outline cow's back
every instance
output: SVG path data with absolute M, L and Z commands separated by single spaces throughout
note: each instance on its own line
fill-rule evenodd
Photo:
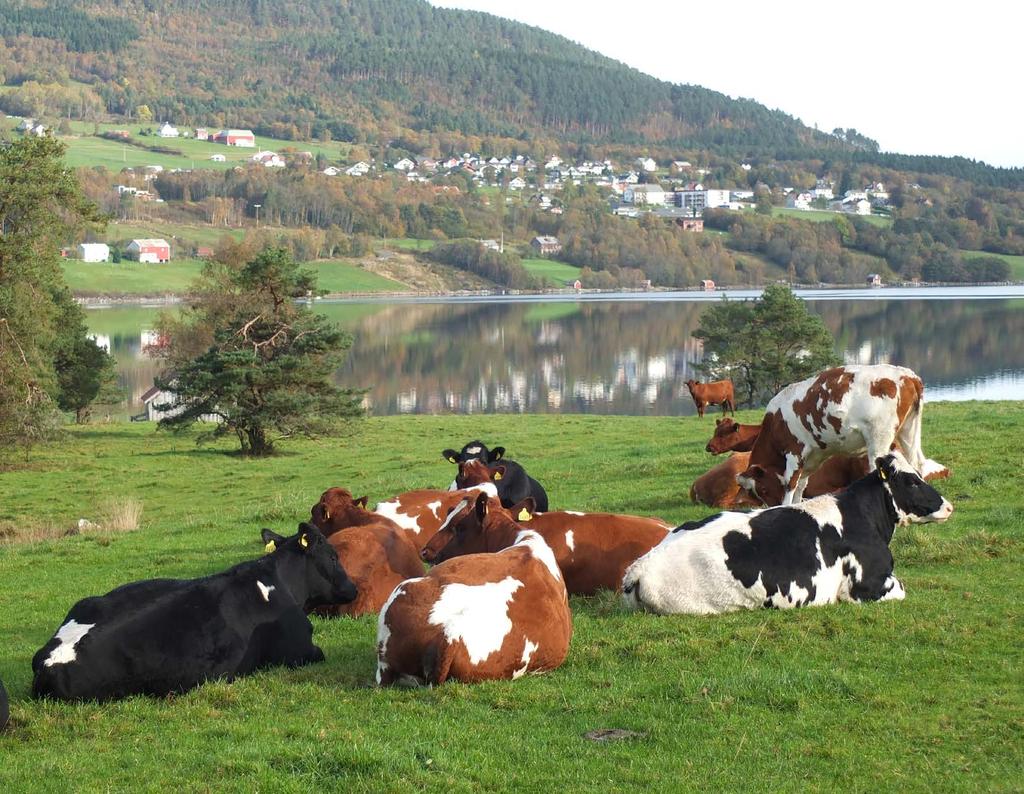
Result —
M 755 506 L 754 502 L 742 492 L 736 480 L 737 476 L 747 468 L 751 456 L 751 452 L 733 452 L 726 460 L 716 465 L 695 480 L 691 487 L 691 496 L 695 502 L 715 507 Z
M 601 589 L 619 590 L 625 570 L 632 562 L 659 544 L 670 528 L 661 520 L 636 516 L 601 513 L 574 513 L 569 510 L 536 514 L 528 521 L 521 522 L 523 527 L 537 531 L 550 546 L 563 575 L 566 589 L 570 594 L 591 595 Z
M 368 525 L 343 529 L 331 535 L 327 540 L 335 550 L 345 571 L 357 589 L 357 598 L 349 604 L 320 606 L 314 610 L 316 614 L 354 616 L 377 613 L 397 585 L 403 580 L 422 575 L 423 569 L 418 547 L 407 531 L 387 525 Z

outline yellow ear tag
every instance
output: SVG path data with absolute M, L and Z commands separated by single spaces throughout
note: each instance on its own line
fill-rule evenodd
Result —
M 496 481 L 501 480 L 503 475 L 499 472 L 495 472 L 493 479 Z
M 455 458 L 451 456 L 450 456 L 447 458 L 450 463 L 454 464 L 457 462 Z
M 265 546 L 265 552 L 269 554 L 276 550 L 276 544 L 274 540 L 270 540 Z
M 325 521 L 330 519 L 330 511 L 325 507 L 323 509 L 324 517 Z
M 884 481 L 888 478 L 884 470 L 880 469 L 879 470 L 879 474 L 881 479 Z
M 531 520 L 532 516 L 527 509 L 523 508 L 518 516 L 518 521 L 527 521 Z
M 309 542 L 308 535 L 303 534 L 300 539 L 300 545 L 304 548 L 308 548 Z

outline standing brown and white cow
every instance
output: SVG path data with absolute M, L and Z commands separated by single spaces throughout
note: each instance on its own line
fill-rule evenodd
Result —
M 629 565 L 664 539 L 670 528 L 662 519 L 603 513 L 585 513 L 573 511 L 534 512 L 533 499 L 528 499 L 508 511 L 520 527 L 538 532 L 552 550 L 564 578 L 567 591 L 574 595 L 592 595 L 600 589 L 616 590 L 621 587 L 622 576 Z M 422 553 L 423 559 L 430 563 L 459 554 L 499 551 L 504 546 L 494 544 L 513 541 L 512 534 L 498 535 L 484 532 L 480 525 L 472 525 L 471 504 L 467 502 L 461 505 L 462 516 L 452 513 L 439 532 L 427 542 Z M 492 500 L 492 510 L 498 507 Z
M 810 476 L 830 456 L 837 453 L 858 455 L 866 453 L 870 462 L 885 455 L 898 443 L 910 464 L 919 474 L 926 475 L 930 467 L 921 449 L 921 428 L 924 386 L 920 378 L 910 369 L 888 365 L 849 365 L 829 369 L 815 376 L 783 388 L 768 404 L 759 435 L 751 451 L 750 465 L 738 478 L 738 483 L 760 503 L 788 505 L 801 499 Z
M 708 405 L 722 405 L 723 416 L 727 411 L 735 412 L 734 390 L 732 381 L 728 379 L 701 384 L 690 378 L 686 384 L 697 408 L 698 416 L 702 418 Z
M 470 506 L 475 519 L 488 530 L 507 538 L 502 551 L 492 554 L 473 554 L 441 562 L 422 577 L 406 580 L 395 589 L 379 615 L 377 642 L 377 682 L 383 686 L 395 684 L 438 685 L 450 679 L 466 682 L 518 678 L 526 673 L 550 670 L 559 667 L 567 656 L 572 630 L 572 619 L 564 582 L 551 550 L 538 533 L 520 528 L 502 509 L 489 509 L 487 494 L 479 494 Z M 458 507 L 453 515 L 465 519 L 467 511 Z

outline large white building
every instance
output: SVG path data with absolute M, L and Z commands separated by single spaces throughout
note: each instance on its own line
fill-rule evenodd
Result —
M 650 206 L 659 205 L 664 205 L 666 196 L 665 190 L 659 185 L 649 184 L 640 184 L 628 187 L 624 192 L 623 197 L 626 202 L 636 205 L 646 205 Z
M 700 213 L 707 208 L 730 207 L 730 191 L 719 189 L 701 189 L 699 190 L 684 190 L 675 192 L 675 201 L 677 206 L 689 210 L 695 214 Z
M 79 258 L 85 262 L 107 262 L 110 256 L 110 250 L 108 244 L 98 243 L 83 243 L 78 246 Z

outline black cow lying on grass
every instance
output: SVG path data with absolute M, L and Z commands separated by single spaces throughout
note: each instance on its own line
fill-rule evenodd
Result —
M 72 700 L 105 700 L 140 694 L 159 696 L 187 690 L 209 679 L 224 678 L 229 680 L 275 664 L 295 667 L 324 660 L 323 651 L 312 642 L 312 627 L 305 610 L 317 605 L 352 602 L 357 594 L 334 550 L 315 526 L 303 523 L 296 535 L 283 539 L 264 529 L 269 554 L 210 576 L 190 580 L 152 579 L 124 585 L 103 596 L 82 599 L 71 609 L 57 633 L 33 657 L 33 696 Z
M 463 447 L 461 453 L 449 448 L 442 451 L 442 455 L 445 459 L 459 466 L 459 472 L 448 490 L 456 490 L 480 484 L 488 480 L 477 477 L 466 478 L 464 464 L 473 461 L 478 461 L 486 465 L 489 471 L 488 479 L 493 482 L 497 489 L 499 499 L 504 507 L 511 507 L 527 498 L 534 498 L 537 512 L 547 512 L 549 508 L 546 491 L 537 481 L 530 477 L 519 463 L 504 458 L 505 447 L 495 447 L 490 450 L 479 440 L 470 442 Z
M 2 681 L 0 681 L 0 731 L 4 731 L 9 719 L 9 707 L 7 694 L 3 685 Z
M 922 479 L 898 451 L 876 459 L 876 470 L 838 494 L 824 495 L 795 504 L 750 512 L 725 512 L 675 528 L 661 543 L 626 569 L 623 581 L 623 598 L 628 606 L 662 614 L 716 614 L 744 608 L 787 608 L 849 601 L 900 600 L 906 596 L 903 586 L 893 574 L 893 558 L 888 547 L 896 526 L 911 522 L 945 521 L 953 511 L 952 505 Z

